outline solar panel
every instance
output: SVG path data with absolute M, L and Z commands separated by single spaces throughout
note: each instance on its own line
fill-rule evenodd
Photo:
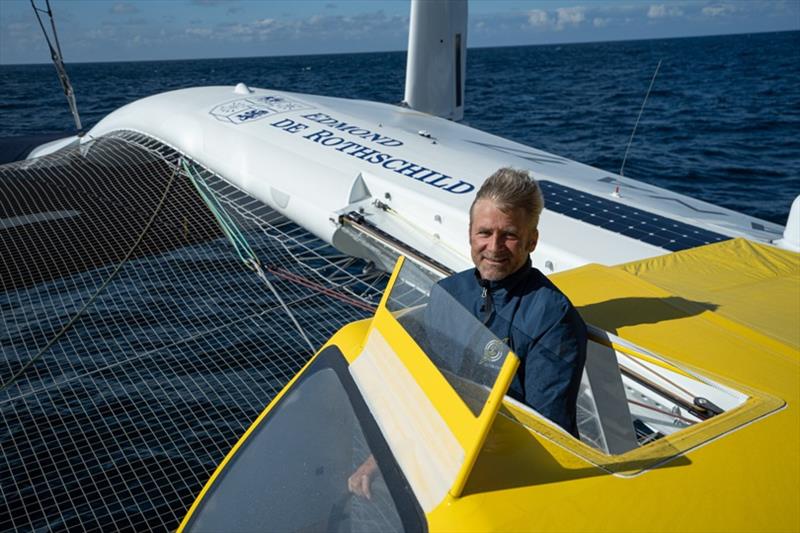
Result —
M 730 239 L 730 237 L 668 218 L 559 184 L 544 180 L 538 181 L 545 199 L 545 208 L 550 210 L 627 237 L 672 251 L 683 250 Z

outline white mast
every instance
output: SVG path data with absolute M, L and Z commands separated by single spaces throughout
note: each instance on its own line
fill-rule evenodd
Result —
M 409 40 L 405 92 L 404 101 L 410 108 L 452 120 L 460 120 L 463 115 L 468 9 L 466 0 L 443 0 L 437 1 L 411 0 Z

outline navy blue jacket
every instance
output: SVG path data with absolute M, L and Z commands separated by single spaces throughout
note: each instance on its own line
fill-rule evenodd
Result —
M 577 437 L 576 405 L 586 354 L 587 333 L 585 324 L 566 296 L 539 271 L 531 266 L 530 259 L 521 269 L 500 281 L 482 281 L 476 268 L 471 269 L 441 280 L 438 284 L 500 339 L 506 342 L 520 359 L 521 364 L 508 392 L 510 396 L 528 405 Z M 475 341 L 463 319 L 455 318 L 453 312 L 443 308 L 432 291 L 428 320 L 436 321 L 439 328 L 446 330 L 447 337 L 464 346 Z M 447 352 L 464 353 L 458 349 Z

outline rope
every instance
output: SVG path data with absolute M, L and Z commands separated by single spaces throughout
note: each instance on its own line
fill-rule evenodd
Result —
M 163 206 L 173 182 L 178 173 L 178 165 L 176 165 L 171 175 L 157 206 L 140 234 L 132 246 L 117 266 L 90 298 L 79 310 L 46 345 L 5 383 L 0 388 L 0 392 L 4 392 L 22 376 L 26 370 L 54 345 L 73 325 L 82 315 L 85 311 L 96 299 L 105 288 L 115 277 L 137 248 L 149 230 Z
M 619 174 L 624 177 L 624 168 L 628 153 L 634 137 L 637 128 L 648 98 L 659 70 L 662 60 L 659 60 L 653 76 L 639 112 L 624 155 Z
M 248 242 L 228 213 L 217 201 L 214 195 L 206 190 L 207 186 L 203 180 L 199 177 L 194 176 L 192 170 L 184 159 L 183 164 L 184 170 L 199 194 L 213 214 L 225 235 L 232 244 L 241 261 L 252 268 L 252 264 L 258 262 L 257 256 L 250 246 Z
M 63 90 L 66 97 L 75 122 L 77 131 L 80 132 L 82 127 L 75 100 L 74 93 L 63 62 L 63 58 L 56 30 L 53 14 L 50 5 L 49 0 L 46 0 L 46 10 L 37 7 L 34 0 L 30 0 L 38 22 L 46 40 L 47 44 Z M 53 46 L 39 14 L 40 12 L 47 14 L 50 20 L 55 46 Z
M 356 298 L 351 297 L 312 281 L 296 274 L 268 265 L 266 270 L 275 275 L 311 289 L 317 290 L 322 293 L 345 302 L 353 306 L 372 313 L 376 310 L 376 307 L 368 304 Z
M 464 257 L 462 253 L 446 241 L 437 237 L 427 229 L 417 224 L 394 209 L 390 206 L 381 202 L 377 207 L 382 209 L 389 214 L 393 215 L 413 229 L 417 231 L 446 248 L 455 255 L 459 257 Z
M 316 352 L 313 345 L 305 333 L 303 329 L 289 308 L 285 303 L 278 292 L 269 280 L 264 272 L 261 268 L 259 263 L 254 263 L 256 274 L 264 281 L 292 321 L 312 352 Z
M 662 374 L 655 369 L 652 369 L 628 354 L 623 353 L 621 354 L 635 364 L 648 371 L 654 374 L 659 378 L 663 380 L 686 394 L 694 401 L 695 395 L 691 392 L 685 388 L 671 380 L 666 376 Z
M 693 425 L 697 423 L 696 421 L 689 419 L 678 414 L 673 413 L 647 404 L 636 401 L 637 400 L 628 399 L 627 402 L 634 405 L 647 409 L 654 411 L 672 418 L 678 419 L 688 424 Z
M 219 204 L 213 194 L 206 190 L 207 186 L 200 176 L 193 175 L 192 170 L 185 160 L 183 166 L 185 172 L 214 216 L 226 237 L 230 241 L 243 263 L 256 273 L 268 287 L 291 320 L 311 351 L 315 351 L 314 345 L 309 339 L 304 330 L 265 273 L 258 258 L 239 228 L 223 206 Z

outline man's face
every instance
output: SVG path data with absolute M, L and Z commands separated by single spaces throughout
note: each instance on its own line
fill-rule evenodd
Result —
M 483 280 L 499 281 L 518 270 L 526 261 L 527 257 L 534 249 L 538 240 L 538 230 L 530 228 L 530 222 L 520 208 L 507 213 L 501 211 L 492 199 L 482 198 L 476 202 L 471 213 L 470 234 L 471 257 Z

